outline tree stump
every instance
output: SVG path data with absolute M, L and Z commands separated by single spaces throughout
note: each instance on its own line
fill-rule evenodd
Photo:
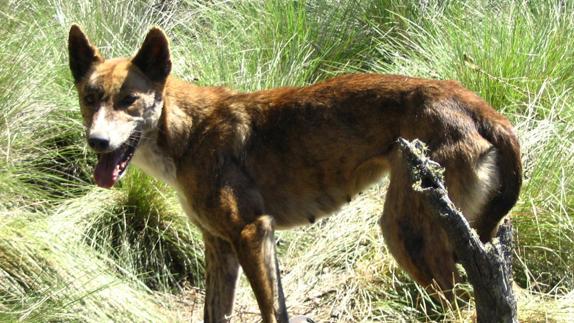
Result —
M 399 137 L 398 145 L 409 168 L 414 190 L 424 195 L 435 217 L 445 231 L 454 249 L 459 261 L 466 271 L 469 280 L 474 290 L 478 323 L 507 322 L 517 322 L 517 309 L 512 287 L 512 226 L 507 218 L 500 227 L 494 240 L 483 245 L 475 231 L 471 229 L 466 219 L 449 198 L 442 176 L 444 169 L 437 163 L 429 159 L 426 155 L 427 150 L 424 144 L 416 138 L 412 143 Z

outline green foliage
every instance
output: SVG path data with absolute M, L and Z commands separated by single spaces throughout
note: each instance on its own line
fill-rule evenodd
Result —
M 180 321 L 190 309 L 177 307 L 170 299 L 186 294 L 181 285 L 202 286 L 203 263 L 199 234 L 182 215 L 172 190 L 132 169 L 118 186 L 110 191 L 95 188 L 90 178 L 95 157 L 85 148 L 76 95 L 67 66 L 66 36 L 71 23 L 79 23 L 106 57 L 133 55 L 150 25 L 159 25 L 170 35 L 175 74 L 187 80 L 199 79 L 199 84 L 224 85 L 244 90 L 309 84 L 339 74 L 359 71 L 392 73 L 456 80 L 478 93 L 512 120 L 521 139 L 526 183 L 513 216 L 516 230 L 515 275 L 519 286 L 557 298 L 574 290 L 574 194 L 574 141 L 574 59 L 574 2 L 545 0 L 527 1 L 452 0 L 442 1 L 366 0 L 240 1 L 110 1 L 0 1 L 0 255 L 0 321 L 26 320 L 35 321 Z M 285 286 L 289 305 L 300 313 L 309 312 L 321 320 L 363 321 L 384 320 L 462 320 L 470 318 L 472 302 L 461 299 L 457 306 L 434 301 L 398 269 L 383 245 L 376 222 L 383 201 L 384 187 L 377 187 L 360 197 L 341 213 L 306 229 L 280 234 Z M 560 314 L 543 298 L 537 298 L 540 309 L 523 305 L 539 316 Z M 240 304 L 255 304 L 244 281 L 238 299 Z

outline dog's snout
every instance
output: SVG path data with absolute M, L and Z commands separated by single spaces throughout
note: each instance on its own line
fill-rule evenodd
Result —
M 88 143 L 91 148 L 98 152 L 102 152 L 108 149 L 109 147 L 109 142 L 110 144 L 109 138 L 108 138 L 101 136 L 90 136 L 88 139 Z

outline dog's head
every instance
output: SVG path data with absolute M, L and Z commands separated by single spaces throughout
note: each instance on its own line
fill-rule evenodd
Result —
M 118 58 L 105 60 L 76 24 L 70 28 L 68 43 L 70 67 L 79 96 L 81 111 L 86 131 L 88 144 L 98 155 L 98 163 L 95 168 L 94 177 L 98 186 L 109 188 L 119 179 L 126 169 L 142 137 L 154 129 L 159 122 L 163 105 L 163 89 L 171 69 L 168 40 L 163 32 L 157 28 L 152 28 L 148 33 L 141 48 L 132 59 Z

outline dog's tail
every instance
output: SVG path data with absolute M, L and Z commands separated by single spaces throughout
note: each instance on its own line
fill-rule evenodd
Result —
M 508 213 L 518 200 L 519 195 L 522 183 L 522 167 L 519 142 L 509 121 L 501 115 L 496 112 L 487 112 L 488 115 L 484 115 L 478 116 L 478 130 L 481 135 L 493 145 L 498 155 L 497 162 L 498 174 L 500 182 L 499 189 L 486 204 L 476 225 L 476 229 L 480 237 L 483 242 L 490 240 L 501 219 Z

